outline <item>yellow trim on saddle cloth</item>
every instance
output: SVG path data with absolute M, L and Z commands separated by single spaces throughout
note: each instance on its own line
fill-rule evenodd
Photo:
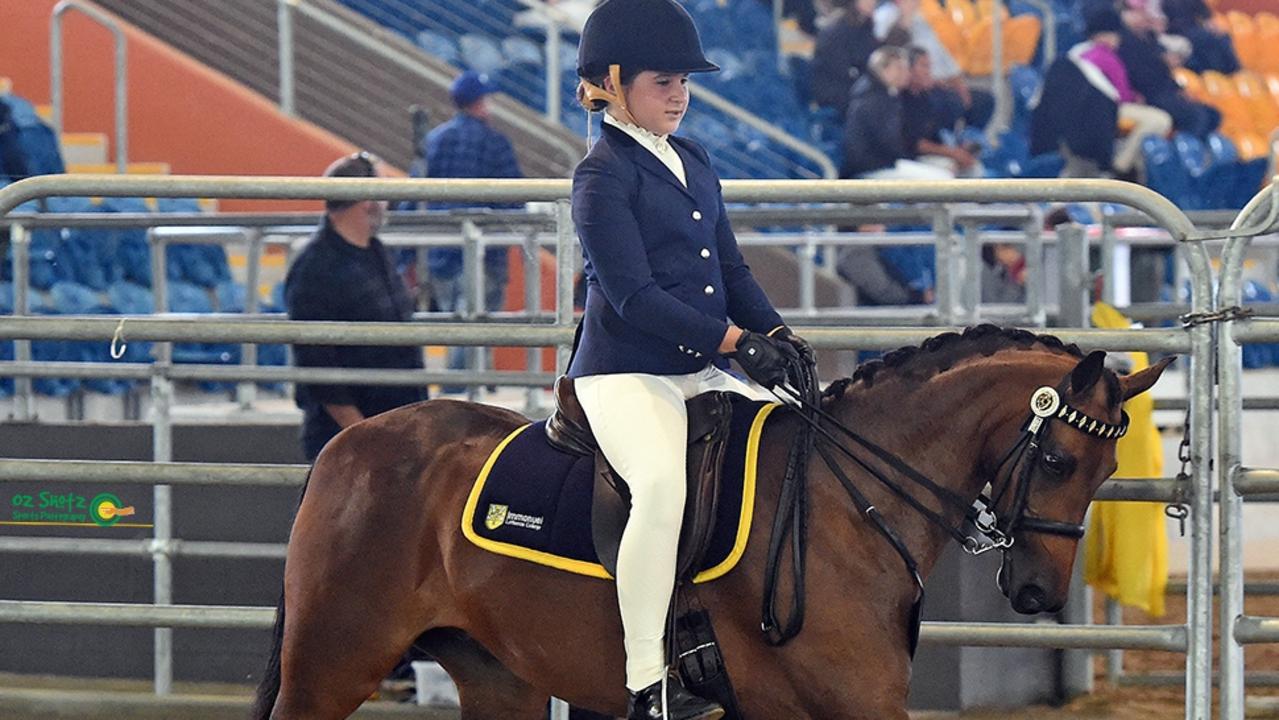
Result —
M 528 561 L 573 573 L 603 579 L 613 579 L 601 564 L 577 560 L 481 537 L 473 531 L 475 513 L 487 479 L 499 456 L 511 441 L 531 425 L 527 424 L 516 429 L 500 442 L 490 455 L 478 475 L 463 512 L 461 522 L 463 534 L 471 542 L 482 549 L 498 554 Z M 746 444 L 745 455 L 742 504 L 734 546 L 724 561 L 697 574 L 694 578 L 695 583 L 703 583 L 722 577 L 735 567 L 744 555 L 751 528 L 757 483 L 757 462 L 761 437 L 766 418 L 781 404 L 773 403 L 761 407 L 752 422 Z

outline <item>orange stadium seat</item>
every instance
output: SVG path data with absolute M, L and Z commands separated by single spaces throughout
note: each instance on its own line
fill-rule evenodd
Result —
M 1274 101 L 1279 105 L 1279 73 L 1272 73 L 1265 76 L 1265 83 Z
M 956 25 L 951 17 L 941 5 L 935 0 L 926 0 L 922 6 L 922 14 L 931 27 L 941 43 L 952 56 L 958 60 L 962 59 L 966 53 L 966 44 L 963 31 Z
M 1001 2 L 996 6 L 996 0 L 976 0 L 975 6 L 978 18 L 990 17 L 995 7 L 999 7 L 1002 13 L 1002 18 L 1006 19 L 1010 17 L 1009 9 Z
M 964 28 L 967 45 L 967 53 L 958 59 L 963 71 L 969 75 L 990 75 L 993 71 L 993 22 L 991 18 L 982 18 L 975 23 Z
M 1213 99 L 1221 97 L 1224 95 L 1237 95 L 1237 90 L 1233 81 L 1230 77 L 1220 72 L 1213 70 L 1207 70 L 1202 73 L 1201 78 L 1205 92 L 1207 97 Z
M 979 16 L 978 11 L 972 0 L 946 0 L 945 4 L 945 8 L 954 23 L 962 29 L 966 29 L 977 21 Z
M 1262 51 L 1256 27 L 1251 16 L 1245 13 L 1233 10 L 1226 13 L 1226 22 L 1237 54 L 1243 67 L 1251 69 L 1258 67 L 1261 63 Z
M 1261 47 L 1258 70 L 1262 72 L 1274 72 L 1279 73 L 1279 16 L 1268 12 L 1260 12 L 1254 18 L 1257 29 L 1258 40 Z
M 1279 123 L 1279 107 L 1270 93 L 1265 81 L 1257 74 L 1245 70 L 1237 73 L 1233 76 L 1240 97 L 1246 106 L 1253 122 L 1253 128 L 1264 136 L 1268 136 Z
M 1270 149 L 1268 140 L 1253 132 L 1244 132 L 1242 133 L 1225 133 L 1236 146 L 1240 160 L 1245 161 L 1270 157 Z
M 1004 24 L 1003 30 L 1004 44 L 1005 66 L 1020 64 L 1029 64 L 1033 58 L 1038 47 L 1041 31 L 1041 22 L 1036 16 L 1027 14 L 1009 18 Z
M 1198 74 L 1193 71 L 1183 67 L 1176 67 L 1173 71 L 1174 78 L 1180 87 L 1191 97 L 1199 101 L 1204 101 L 1209 98 L 1202 79 Z

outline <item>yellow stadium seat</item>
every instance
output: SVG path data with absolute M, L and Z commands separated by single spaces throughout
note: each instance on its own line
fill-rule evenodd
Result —
M 0 77 L 0 95 L 6 95 L 12 93 L 12 82 L 10 78 L 6 77 Z
M 1264 80 L 1273 100 L 1277 103 L 1279 103 L 1279 73 L 1272 73 L 1266 75 Z
M 36 115 L 46 122 L 51 122 L 53 114 L 52 106 L 48 104 L 35 105 Z
M 156 162 L 132 162 L 127 164 L 126 174 L 153 175 L 165 175 L 170 174 L 170 167 L 168 163 Z M 67 164 L 67 174 L 116 174 L 119 168 L 113 163 L 84 163 L 82 164 Z
M 1180 87 L 1191 97 L 1200 101 L 1204 101 L 1208 96 L 1202 78 L 1194 72 L 1184 67 L 1176 67 L 1173 71 L 1174 78 Z
M 1038 46 L 1041 30 L 1041 22 L 1035 15 L 1022 15 L 1010 18 L 1004 23 L 1003 28 L 1005 67 L 1018 64 L 1029 64 L 1033 58 Z

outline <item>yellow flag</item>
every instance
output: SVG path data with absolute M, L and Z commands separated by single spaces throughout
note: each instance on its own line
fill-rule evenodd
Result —
M 1084 579 L 1095 588 L 1124 605 L 1139 608 L 1153 616 L 1163 616 L 1168 569 L 1168 543 L 1163 505 L 1158 502 L 1093 502 L 1085 545 Z M 1162 443 L 1153 421 L 1154 400 L 1149 392 L 1128 400 L 1124 407 L 1130 418 L 1129 432 L 1117 442 L 1118 467 L 1116 478 L 1155 478 L 1163 475 Z M 1092 311 L 1092 324 L 1098 328 L 1121 329 L 1131 327 L 1131 321 L 1110 305 L 1096 303 Z M 1143 352 L 1132 352 L 1133 373 L 1149 366 L 1149 356 Z

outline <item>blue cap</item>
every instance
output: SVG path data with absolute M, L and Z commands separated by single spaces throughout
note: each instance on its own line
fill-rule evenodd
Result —
M 468 70 L 457 77 L 450 86 L 449 91 L 453 102 L 459 107 L 466 107 L 488 94 L 497 92 L 498 88 L 490 82 L 488 75 L 472 70 Z

